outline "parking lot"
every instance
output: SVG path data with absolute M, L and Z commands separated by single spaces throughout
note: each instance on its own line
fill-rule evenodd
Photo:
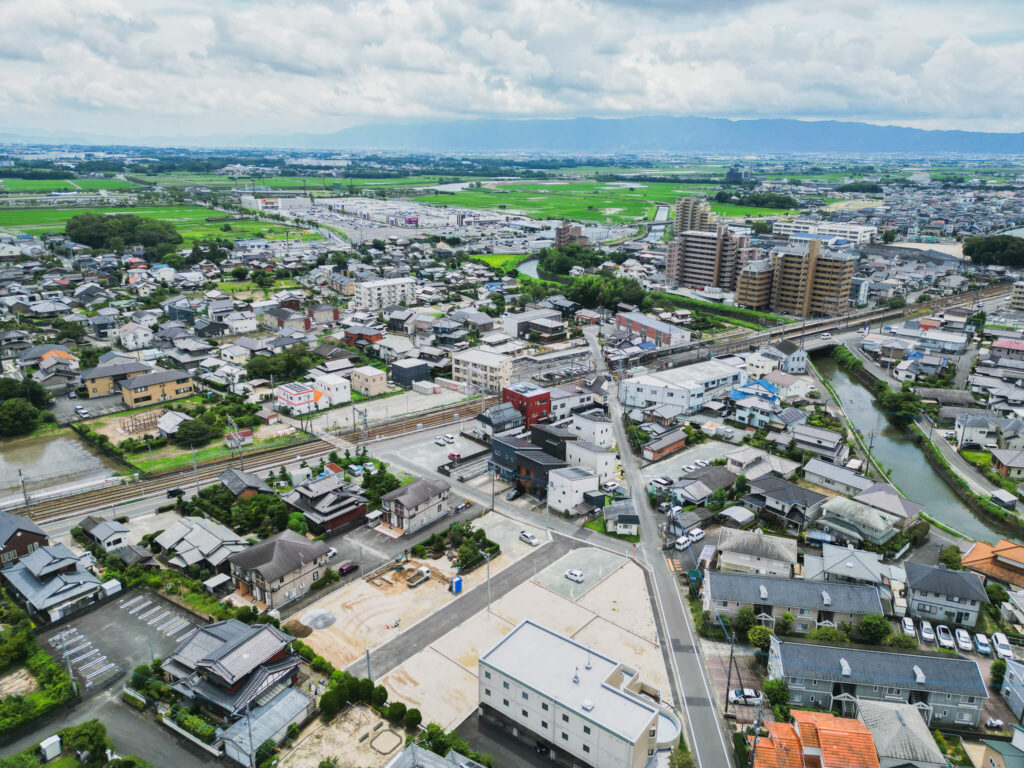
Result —
M 81 406 L 88 410 L 88 416 L 83 418 L 87 419 L 94 418 L 126 410 L 124 403 L 119 393 L 102 397 L 69 399 L 66 395 L 56 396 L 52 409 L 58 424 L 63 425 L 82 420 L 75 412 L 75 406 Z
M 736 446 L 717 439 L 713 439 L 686 449 L 662 460 L 643 467 L 642 472 L 644 480 L 648 482 L 655 477 L 664 476 L 670 477 L 674 481 L 684 474 L 683 467 L 687 465 L 692 465 L 698 460 L 711 461 L 718 458 L 722 458 L 725 454 L 735 450 Z
M 76 682 L 83 692 L 99 686 L 122 671 L 129 672 L 136 666 L 150 663 L 153 658 L 165 658 L 200 620 L 184 609 L 148 591 L 133 590 L 112 600 L 99 608 L 72 619 L 40 635 L 40 645 L 61 663 L 70 662 Z

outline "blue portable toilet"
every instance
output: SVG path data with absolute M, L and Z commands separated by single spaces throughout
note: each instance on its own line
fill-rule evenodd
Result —
M 453 595 L 457 595 L 461 593 L 462 589 L 462 576 L 455 576 L 452 580 L 449 588 Z

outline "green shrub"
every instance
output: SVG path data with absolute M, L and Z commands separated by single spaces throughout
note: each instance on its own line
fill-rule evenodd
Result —
M 146 710 L 147 703 L 131 695 L 126 692 L 122 692 L 122 701 L 135 708 L 140 711 Z
M 391 723 L 396 724 L 403 721 L 407 710 L 405 703 L 395 701 L 390 704 L 387 709 L 386 717 Z
M 192 714 L 185 710 L 179 708 L 172 710 L 172 720 L 184 730 L 205 743 L 209 744 L 212 743 L 216 736 L 216 727 L 200 717 Z
M 414 731 L 419 726 L 422 721 L 422 715 L 418 709 L 413 708 L 406 711 L 404 718 L 404 724 L 407 731 Z

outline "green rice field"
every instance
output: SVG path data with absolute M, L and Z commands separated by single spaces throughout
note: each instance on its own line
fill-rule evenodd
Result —
M 446 181 L 451 181 L 452 177 L 440 177 L 435 175 L 395 178 L 383 178 L 371 179 L 363 178 L 308 176 L 286 176 L 256 177 L 255 182 L 257 188 L 262 187 L 274 190 L 293 190 L 306 188 L 309 192 L 344 192 L 352 184 L 359 188 L 385 188 L 427 186 L 435 184 L 442 178 Z M 230 188 L 251 189 L 254 181 L 251 177 L 234 178 L 217 174 L 176 172 L 150 175 L 132 175 L 140 183 L 171 187 L 202 186 L 214 188 Z
M 63 209 L 0 209 L 0 229 L 36 235 L 64 231 L 65 222 L 79 213 L 132 214 L 146 218 L 157 219 L 171 223 L 184 238 L 183 247 L 190 247 L 197 240 L 206 240 L 217 238 L 232 240 L 254 238 L 283 239 L 289 231 L 293 239 L 298 233 L 302 240 L 320 239 L 318 234 L 269 222 L 255 220 L 207 221 L 209 217 L 218 218 L 224 214 L 197 206 L 158 206 L 150 207 Z
M 118 179 L 85 179 L 63 180 L 46 180 L 6 178 L 0 180 L 0 193 L 44 193 L 56 191 L 92 191 L 104 189 L 114 191 L 136 188 L 136 184 Z

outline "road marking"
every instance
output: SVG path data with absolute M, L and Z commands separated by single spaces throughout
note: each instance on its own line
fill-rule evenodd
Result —
M 160 610 L 160 606 L 157 606 L 137 616 L 138 620 L 144 621 L 151 616 Z
M 171 615 L 171 610 L 165 610 L 162 614 L 151 619 L 147 624 L 151 626 L 161 621 L 165 620 L 167 616 Z
M 156 628 L 158 631 L 162 631 L 173 624 L 181 619 L 177 615 L 173 615 L 170 619 L 168 619 L 165 623 L 160 625 Z
M 93 648 L 93 649 L 71 661 L 75 666 L 80 666 L 78 662 L 82 661 L 100 652 L 98 648 Z
M 79 671 L 81 672 L 105 661 L 106 661 L 107 657 L 106 656 L 102 656 L 86 664 L 79 667 Z
M 99 675 L 116 666 L 114 663 L 110 663 L 105 666 L 89 674 L 86 678 L 86 680 L 90 680 L 95 677 Z
M 136 606 L 128 611 L 130 615 L 135 615 L 139 611 L 144 609 L 153 602 L 148 600 L 140 605 Z
M 140 595 L 127 602 L 122 601 L 122 609 L 126 610 L 135 604 L 144 599 L 144 595 Z
M 188 628 L 192 626 L 190 622 L 186 622 L 186 623 L 177 629 L 173 631 L 168 634 L 169 637 L 176 637 L 183 630 Z

